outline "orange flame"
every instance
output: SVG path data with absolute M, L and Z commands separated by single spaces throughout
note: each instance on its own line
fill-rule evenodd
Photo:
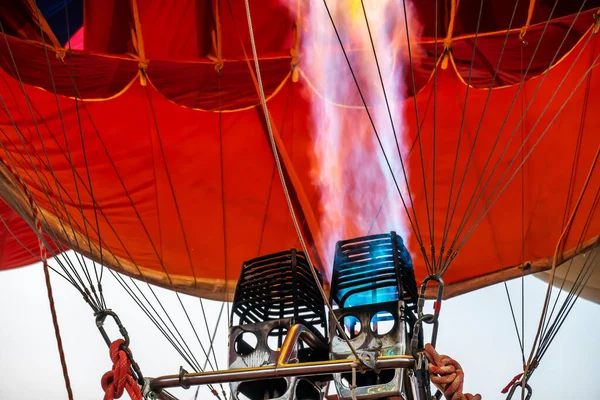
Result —
M 406 183 L 403 178 L 398 150 L 405 157 L 405 135 L 403 119 L 404 75 L 411 71 L 404 71 L 407 58 L 407 35 L 402 2 L 388 0 L 364 1 L 364 12 L 361 0 L 328 0 L 327 4 L 380 138 L 381 146 L 377 141 L 324 4 L 320 2 L 303 2 L 301 12 L 302 24 L 301 59 L 300 66 L 309 84 L 319 95 L 310 94 L 312 105 L 312 121 L 315 145 L 311 173 L 314 183 L 320 188 L 320 213 L 323 242 L 318 247 L 330 266 L 335 245 L 338 240 L 369 234 L 395 230 L 406 239 L 409 231 L 406 227 L 405 214 L 389 169 L 391 165 L 401 190 L 406 194 Z M 420 33 L 420 27 L 407 4 L 409 36 L 415 39 Z M 395 140 L 380 80 L 379 72 L 383 81 L 398 141 Z M 371 48 L 375 48 L 379 69 Z M 383 157 L 382 146 L 388 161 Z

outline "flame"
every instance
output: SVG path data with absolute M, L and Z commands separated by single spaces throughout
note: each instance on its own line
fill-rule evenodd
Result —
M 311 124 L 315 145 L 312 161 L 311 175 L 320 192 L 320 220 L 323 242 L 317 245 L 327 264 L 331 265 L 336 242 L 343 239 L 394 230 L 408 240 L 405 212 L 388 166 L 362 103 L 324 4 L 319 1 L 303 1 L 300 16 L 302 22 L 301 55 L 300 67 L 311 85 L 320 94 L 308 93 L 312 106 Z M 403 196 L 407 194 L 406 183 L 403 177 L 397 146 L 406 158 L 406 133 L 404 128 L 403 101 L 405 96 L 404 75 L 411 71 L 404 71 L 408 49 L 403 5 L 402 1 L 382 0 L 363 1 L 373 41 L 372 46 L 361 0 L 328 0 L 327 4 L 364 96 L 386 154 Z M 395 141 L 372 47 L 376 52 L 398 141 Z M 407 2 L 409 36 L 415 39 L 420 33 L 420 28 Z

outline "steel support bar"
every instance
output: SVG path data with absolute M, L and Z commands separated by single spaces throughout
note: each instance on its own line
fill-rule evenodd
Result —
M 154 392 L 159 392 L 163 389 L 184 386 L 192 386 L 233 382 L 238 382 L 281 377 L 326 375 L 336 373 L 351 372 L 355 359 L 305 363 L 285 364 L 277 366 L 268 366 L 260 367 L 191 373 L 158 377 L 151 380 L 150 387 Z M 375 368 L 379 370 L 402 368 L 413 368 L 415 359 L 411 356 L 384 356 L 376 359 Z

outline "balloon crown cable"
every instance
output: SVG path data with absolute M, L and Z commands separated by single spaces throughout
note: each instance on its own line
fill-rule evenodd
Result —
M 233 301 L 231 318 L 229 368 L 257 367 L 276 364 L 282 352 L 290 350 L 290 362 L 328 361 L 327 333 L 325 305 L 314 280 L 309 265 L 303 252 L 292 249 L 286 251 L 249 260 L 243 264 Z M 245 398 L 294 399 L 322 399 L 324 383 L 320 378 L 299 378 L 293 377 L 231 383 L 231 392 L 235 399 Z M 293 345 L 293 349 L 283 349 L 286 337 L 293 332 L 302 332 L 297 343 Z
M 337 242 L 332 280 L 331 299 L 339 308 L 334 312 L 337 318 L 363 359 L 374 361 L 379 357 L 407 354 L 414 324 L 416 320 L 418 294 L 411 257 L 403 243 L 403 239 L 394 232 L 386 234 L 373 235 Z M 409 377 L 409 372 L 402 369 L 370 371 L 363 374 L 333 374 L 339 400 L 384 398 L 407 399 L 412 393 L 412 383 Z M 352 353 L 337 331 L 334 321 L 330 321 L 330 356 L 332 360 L 352 358 Z

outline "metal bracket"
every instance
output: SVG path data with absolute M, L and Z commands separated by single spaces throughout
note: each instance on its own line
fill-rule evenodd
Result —
M 360 364 L 357 369 L 362 373 L 366 372 L 364 366 L 372 370 L 376 373 L 381 372 L 377 369 L 377 365 L 376 361 L 378 356 L 376 351 L 362 351 L 359 353 L 360 357 Z

